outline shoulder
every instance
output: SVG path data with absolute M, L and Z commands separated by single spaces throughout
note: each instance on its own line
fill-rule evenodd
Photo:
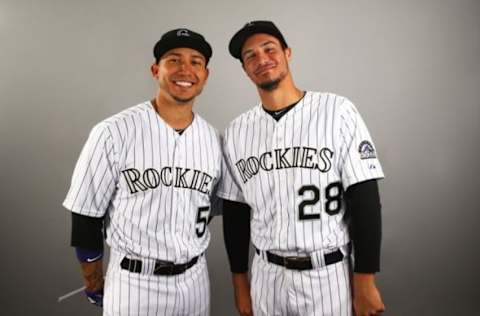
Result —
M 94 125 L 90 132 L 90 139 L 103 139 L 106 141 L 118 138 L 123 139 L 125 134 L 127 134 L 129 129 L 133 128 L 136 121 L 138 121 L 139 117 L 146 114 L 148 110 L 148 101 L 130 107 L 115 114 L 106 118 Z
M 327 106 L 328 107 L 340 108 L 347 103 L 352 103 L 347 98 L 341 95 L 334 93 L 328 92 L 307 91 L 304 98 L 304 103 L 310 103 L 314 106 L 323 107 Z
M 225 137 L 230 134 L 233 130 L 240 129 L 244 129 L 260 117 L 259 116 L 260 105 L 258 105 L 241 114 L 232 120 L 227 126 L 225 130 Z
M 326 109 L 333 116 L 339 118 L 343 120 L 356 117 L 358 115 L 358 111 L 356 107 L 352 101 L 348 98 L 344 96 L 335 93 L 329 92 L 307 92 L 306 98 L 305 102 L 309 102 L 312 103 L 312 106 L 318 109 Z
M 124 139 L 125 135 L 129 134 L 129 131 L 132 130 L 144 122 L 152 109 L 149 100 L 130 107 L 123 110 L 111 116 L 104 119 L 95 125 L 92 130 L 92 133 L 97 133 L 101 131 L 110 135 L 110 137 Z
M 133 106 L 132 106 L 121 111 L 111 116 L 106 118 L 98 124 L 108 125 L 112 126 L 116 124 L 122 123 L 122 124 L 137 120 L 139 117 L 146 116 L 152 110 L 151 105 L 149 101 L 146 101 Z
M 201 131 L 218 139 L 220 138 L 220 134 L 218 130 L 211 124 L 201 116 L 199 114 L 195 113 L 195 117 L 197 128 L 201 130 Z

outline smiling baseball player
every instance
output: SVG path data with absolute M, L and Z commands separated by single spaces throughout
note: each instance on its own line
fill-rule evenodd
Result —
M 102 121 L 93 128 L 76 165 L 64 206 L 72 212 L 72 244 L 81 263 L 88 298 L 92 303 L 103 306 L 104 315 L 209 315 L 210 304 L 209 280 L 204 253 L 210 240 L 208 225 L 214 188 L 221 174 L 221 149 L 217 131 L 192 110 L 194 100 L 201 92 L 208 77 L 207 65 L 212 54 L 211 47 L 202 35 L 187 29 L 177 29 L 165 33 L 154 47 L 155 62 L 151 67 L 151 74 L 160 87 L 154 99 L 136 105 Z M 104 287 L 102 271 L 103 241 L 102 226 L 106 234 L 106 241 L 111 249 Z
M 335 316 L 350 315 L 377 315 L 385 309 L 374 280 L 374 273 L 379 271 L 381 221 L 377 179 L 383 178 L 382 167 L 377 159 L 373 141 L 357 109 L 347 98 L 333 94 L 300 90 L 295 86 L 289 67 L 292 53 L 279 29 L 271 21 L 254 21 L 247 24 L 232 37 L 229 47 L 230 54 L 240 61 L 245 72 L 257 88 L 262 103 L 237 118 L 227 127 L 224 139 L 225 173 L 217 194 L 226 200 L 223 214 L 225 242 L 231 265 L 237 310 L 242 315 L 327 315 Z M 248 246 L 250 228 L 252 241 L 256 251 L 253 263 L 251 285 L 247 276 L 248 264 Z M 350 272 L 352 242 L 355 255 L 353 279 Z

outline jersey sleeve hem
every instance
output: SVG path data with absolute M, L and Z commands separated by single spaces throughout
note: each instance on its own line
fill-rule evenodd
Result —
M 88 210 L 77 205 L 73 205 L 71 200 L 66 199 L 63 203 L 63 207 L 72 212 L 77 214 L 96 218 L 100 218 L 104 216 L 106 212 L 100 212 L 97 210 L 93 210 L 95 209 Z
M 244 203 L 245 203 L 245 200 L 241 197 L 229 194 L 224 192 L 218 191 L 216 192 L 217 196 L 223 199 L 233 201 Z
M 384 174 L 382 173 L 377 173 L 379 174 L 367 176 L 363 177 L 347 179 L 344 182 L 344 189 L 345 191 L 351 186 L 358 183 L 364 182 L 370 180 L 379 180 L 385 178 Z

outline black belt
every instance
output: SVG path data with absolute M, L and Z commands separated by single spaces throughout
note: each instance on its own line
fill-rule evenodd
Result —
M 286 269 L 299 270 L 309 270 L 314 269 L 310 257 L 299 257 L 293 256 L 283 257 L 270 252 L 271 251 L 264 251 L 266 255 L 268 262 L 281 266 L 285 267 Z M 343 261 L 344 255 L 339 248 L 335 251 L 324 255 L 325 265 L 330 265 L 338 262 Z M 256 249 L 256 253 L 260 254 L 260 250 Z
M 175 264 L 171 262 L 158 260 L 155 262 L 155 266 L 153 274 L 156 275 L 177 275 L 183 273 L 197 263 L 200 256 L 192 258 L 189 262 L 182 264 Z M 126 257 L 124 257 L 120 265 L 122 269 L 130 271 L 130 272 L 139 273 L 142 271 L 142 266 L 143 264 L 141 260 L 134 259 L 130 259 Z

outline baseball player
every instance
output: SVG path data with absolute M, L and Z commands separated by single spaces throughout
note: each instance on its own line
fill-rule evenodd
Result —
M 224 137 L 225 173 L 219 185 L 218 195 L 226 200 L 224 211 L 224 236 L 232 272 L 237 310 L 242 315 L 333 315 L 378 315 L 385 309 L 373 276 L 379 269 L 381 225 L 377 180 L 384 177 L 371 137 L 356 107 L 346 98 L 335 94 L 301 90 L 295 86 L 289 67 L 292 53 L 279 29 L 271 21 L 254 21 L 247 24 L 234 35 L 229 44 L 230 54 L 240 61 L 245 72 L 257 88 L 261 104 L 241 115 L 228 125 Z M 247 278 L 250 230 L 255 252 L 252 267 L 251 281 Z M 352 275 L 350 261 L 352 250 L 355 256 Z
M 93 128 L 76 165 L 70 188 L 63 205 L 72 212 L 72 242 L 81 264 L 86 287 L 86 295 L 92 303 L 103 306 L 103 315 L 209 315 L 209 280 L 204 253 L 210 240 L 208 224 L 215 187 L 221 174 L 221 143 L 216 130 L 192 110 L 195 98 L 201 93 L 209 74 L 207 66 L 212 53 L 211 47 L 202 35 L 187 29 L 177 29 L 165 33 L 154 47 L 155 62 L 151 66 L 151 73 L 160 88 L 153 100 L 143 102 L 102 121 Z M 110 248 L 110 258 L 104 284 L 102 270 L 103 243 L 102 226 L 106 235 L 106 241 Z

